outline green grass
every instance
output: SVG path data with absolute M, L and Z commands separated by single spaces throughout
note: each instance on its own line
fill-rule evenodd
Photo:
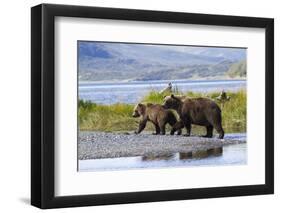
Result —
M 134 106 L 132 105 L 119 103 L 111 105 L 102 105 L 80 100 L 78 104 L 79 130 L 111 131 L 121 131 L 123 132 L 136 130 L 138 126 L 138 119 L 132 117 L 133 110 Z M 228 93 L 226 94 L 232 98 L 230 100 L 223 104 L 217 101 L 222 110 L 223 127 L 227 133 L 234 132 L 246 132 L 246 109 L 247 95 L 245 90 L 239 90 L 241 91 Z M 157 103 L 162 104 L 164 96 L 170 94 L 160 94 L 156 91 L 152 91 L 144 97 L 142 102 L 147 103 Z M 192 98 L 197 97 L 207 97 L 215 100 L 215 98 L 219 96 L 219 93 L 199 93 L 195 92 L 181 93 L 177 90 L 172 93 L 180 95 L 185 95 Z M 192 134 L 205 134 L 205 128 L 193 125 L 192 130 Z M 145 130 L 153 131 L 154 130 L 152 125 L 148 124 Z
M 136 120 L 131 116 L 133 111 L 134 106 L 126 104 L 102 105 L 98 105 L 94 103 L 89 103 L 88 101 L 85 105 L 85 102 L 80 100 L 79 103 L 78 118 L 79 116 L 79 130 L 87 130 L 110 131 L 127 131 L 132 130 L 132 126 L 136 127 Z

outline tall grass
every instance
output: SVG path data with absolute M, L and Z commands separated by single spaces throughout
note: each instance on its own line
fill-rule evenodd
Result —
M 110 105 L 101 105 L 81 100 L 78 102 L 79 130 L 112 131 L 129 131 L 136 130 L 138 125 L 138 119 L 133 118 L 132 115 L 134 106 L 129 104 L 121 104 L 121 103 Z M 230 100 L 224 103 L 220 103 L 216 98 L 220 95 L 218 92 L 204 93 L 192 92 L 182 93 L 177 90 L 172 93 L 179 95 L 184 95 L 191 98 L 200 97 L 205 97 L 210 98 L 216 101 L 222 109 L 223 127 L 226 132 L 246 132 L 246 109 L 247 95 L 245 90 L 241 90 L 236 92 L 230 92 L 226 94 L 231 97 Z M 157 103 L 162 104 L 163 102 L 164 96 L 169 94 L 160 94 L 159 92 L 151 90 L 143 99 L 142 102 L 149 103 Z M 192 133 L 196 133 L 205 134 L 205 128 L 193 125 Z M 146 130 L 153 130 L 153 126 L 149 123 Z
M 89 103 L 89 102 L 85 104 L 85 102 L 80 100 L 79 103 L 78 113 L 79 121 L 79 130 L 87 130 L 110 131 L 128 131 L 133 129 L 132 127 L 136 128 L 136 121 L 132 118 L 133 106 L 126 104 L 102 105 L 98 105 L 94 103 Z
M 224 129 L 228 132 L 246 132 L 246 127 L 247 121 L 246 123 L 247 111 L 247 95 L 245 90 L 241 90 L 236 93 L 231 93 L 229 94 L 231 98 L 230 101 L 229 101 L 224 104 L 220 103 L 222 111 L 223 125 Z

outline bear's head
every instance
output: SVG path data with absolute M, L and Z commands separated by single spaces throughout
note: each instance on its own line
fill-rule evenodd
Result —
M 172 94 L 170 96 L 166 96 L 164 99 L 163 107 L 166 109 L 172 109 L 177 110 L 182 102 L 181 98 L 176 96 Z
M 135 117 L 139 117 L 143 115 L 144 115 L 146 107 L 144 104 L 141 103 L 137 104 L 134 108 L 134 110 L 132 116 Z

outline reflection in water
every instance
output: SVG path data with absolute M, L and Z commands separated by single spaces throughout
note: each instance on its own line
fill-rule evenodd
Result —
M 221 156 L 223 152 L 223 147 L 218 147 L 216 148 L 209 149 L 203 150 L 199 150 L 188 152 L 171 153 L 159 154 L 151 154 L 144 156 L 141 157 L 141 160 L 144 161 L 151 161 L 170 160 L 178 160 L 197 159 L 201 159 L 213 156 Z
M 247 144 L 243 144 L 229 145 L 212 149 L 196 151 L 192 152 L 180 153 L 174 153 L 142 156 L 130 157 L 111 158 L 101 159 L 79 160 L 79 171 L 94 171 L 117 170 L 139 169 L 144 168 L 153 168 L 176 167 L 206 166 L 234 165 L 243 165 L 247 164 Z
M 175 155 L 175 154 L 168 153 L 166 154 L 156 154 L 158 155 L 151 154 L 144 156 L 141 157 L 142 161 L 153 161 L 157 160 L 155 161 L 160 160 L 169 160 L 174 159 Z

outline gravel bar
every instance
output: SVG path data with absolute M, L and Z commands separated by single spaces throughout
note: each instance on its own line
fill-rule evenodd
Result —
M 186 153 L 196 151 L 212 149 L 221 147 L 225 145 L 245 143 L 245 140 L 229 139 L 207 138 L 195 136 L 188 137 L 175 135 L 153 135 L 150 133 L 142 133 L 137 135 L 133 133 L 116 133 L 94 132 L 86 132 L 79 132 L 78 149 L 78 156 L 79 160 L 107 158 L 126 157 L 143 156 L 156 155 L 162 155 L 179 152 Z

